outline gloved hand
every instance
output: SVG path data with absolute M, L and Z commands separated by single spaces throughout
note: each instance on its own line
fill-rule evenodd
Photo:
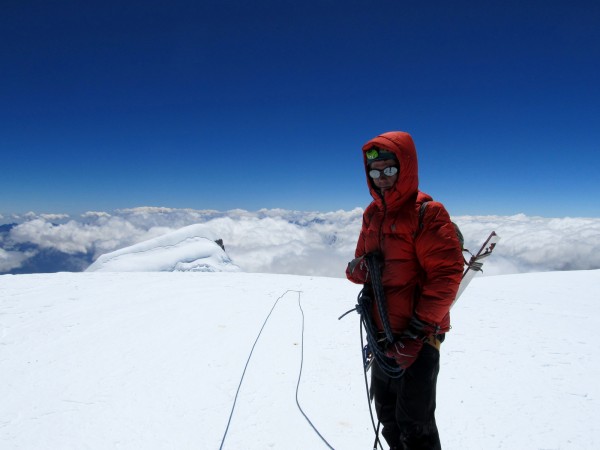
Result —
M 414 363 L 424 344 L 423 340 L 406 336 L 402 336 L 392 344 L 388 348 L 384 354 L 388 357 L 394 359 L 398 366 L 403 369 L 407 369 Z
M 348 277 L 350 277 L 355 281 L 359 283 L 366 283 L 368 280 L 368 271 L 367 264 L 365 260 L 365 255 L 363 255 L 357 258 L 356 258 L 349 262 L 346 270 Z
M 346 271 L 348 278 L 355 282 L 362 284 L 369 282 L 370 279 L 367 261 L 367 257 L 375 259 L 381 270 L 383 270 L 384 262 L 383 255 L 379 252 L 371 252 L 354 259 L 349 263 Z
M 408 327 L 394 343 L 389 346 L 385 353 L 387 357 L 394 359 L 400 368 L 405 369 L 409 368 L 417 358 L 423 346 L 427 336 L 435 332 L 435 327 L 418 319 L 414 316 L 410 322 Z

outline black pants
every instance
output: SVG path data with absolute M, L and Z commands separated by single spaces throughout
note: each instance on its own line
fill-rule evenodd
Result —
M 383 426 L 382 433 L 390 448 L 396 450 L 441 450 L 441 445 L 435 419 L 437 377 L 439 372 L 439 350 L 426 343 L 413 365 L 399 378 L 390 378 L 380 369 L 376 362 L 372 365 L 371 391 L 374 397 L 377 415 Z

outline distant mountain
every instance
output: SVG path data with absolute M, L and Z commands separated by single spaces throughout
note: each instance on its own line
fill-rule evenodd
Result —
M 208 228 L 200 223 L 182 228 L 176 231 L 109 253 L 100 256 L 86 271 L 91 272 L 173 272 L 177 271 L 212 272 L 237 272 L 242 271 L 229 257 L 222 246 L 222 241 Z

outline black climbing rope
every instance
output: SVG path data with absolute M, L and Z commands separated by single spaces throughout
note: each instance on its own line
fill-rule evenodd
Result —
M 252 346 L 239 382 L 225 431 L 219 449 L 222 450 L 227 436 L 242 384 L 249 364 L 258 341 L 270 317 L 278 303 L 284 296 L 290 292 L 294 292 L 298 293 L 298 305 L 300 309 L 302 317 L 301 350 L 301 359 L 299 373 L 296 388 L 296 403 L 300 411 L 314 431 L 329 449 L 334 450 L 333 448 L 322 435 L 311 421 L 300 405 L 298 397 L 300 383 L 301 381 L 303 367 L 304 345 L 304 312 L 301 305 L 301 291 L 291 290 L 287 290 L 279 297 L 275 301 L 271 309 L 267 315 Z

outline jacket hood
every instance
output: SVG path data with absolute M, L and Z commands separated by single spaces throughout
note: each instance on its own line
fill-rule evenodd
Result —
M 362 147 L 364 167 L 368 185 L 371 195 L 376 203 L 382 204 L 384 200 L 387 207 L 396 207 L 402 205 L 410 198 L 416 198 L 418 190 L 418 166 L 416 149 L 411 135 L 405 132 L 397 131 L 382 134 L 370 140 Z M 385 192 L 385 198 L 383 198 L 381 193 L 368 175 L 368 166 L 366 152 L 374 147 L 377 147 L 394 153 L 399 162 L 399 171 L 398 178 L 393 187 Z

